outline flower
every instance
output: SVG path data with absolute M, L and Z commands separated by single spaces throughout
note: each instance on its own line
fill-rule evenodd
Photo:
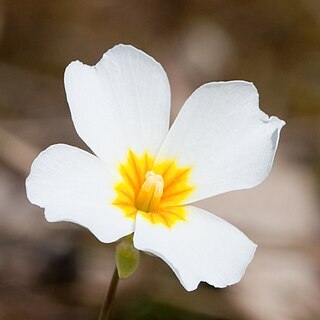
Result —
M 256 250 L 256 245 L 234 226 L 211 213 L 190 204 L 196 201 L 229 191 L 254 187 L 263 181 L 271 169 L 281 129 L 285 123 L 276 117 L 269 117 L 259 109 L 257 91 L 253 84 L 245 81 L 214 82 L 206 84 L 197 89 L 185 103 L 169 131 L 170 97 L 170 87 L 165 71 L 153 58 L 132 46 L 118 45 L 108 51 L 95 66 L 89 66 L 77 61 L 71 63 L 65 70 L 65 88 L 72 117 L 77 133 L 91 149 L 94 155 L 78 148 L 62 144 L 51 145 L 36 158 L 26 181 L 27 195 L 31 202 L 45 209 L 45 216 L 48 221 L 70 221 L 86 227 L 102 242 L 110 243 L 134 232 L 133 243 L 137 249 L 155 254 L 168 263 L 184 287 L 189 291 L 196 289 L 201 280 L 217 287 L 225 287 L 240 281 Z

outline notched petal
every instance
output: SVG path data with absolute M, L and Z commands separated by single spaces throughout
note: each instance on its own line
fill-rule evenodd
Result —
M 239 230 L 224 220 L 219 218 L 213 214 L 199 208 L 191 206 L 187 206 L 188 215 L 185 222 L 176 223 L 171 229 L 161 224 L 153 224 L 138 212 L 136 223 L 136 228 L 134 236 L 134 244 L 137 249 L 152 253 L 163 259 L 172 269 L 179 279 L 182 285 L 189 291 L 195 290 L 200 282 L 204 281 L 216 287 L 221 288 L 237 283 L 242 278 L 248 265 L 252 259 L 256 249 L 256 245 Z

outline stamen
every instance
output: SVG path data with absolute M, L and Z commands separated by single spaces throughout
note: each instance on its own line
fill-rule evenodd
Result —
M 164 182 L 162 176 L 155 173 L 151 171 L 148 171 L 145 176 L 145 181 L 141 187 L 138 196 L 136 200 L 136 208 L 141 211 L 150 212 L 158 208 L 163 192 Z

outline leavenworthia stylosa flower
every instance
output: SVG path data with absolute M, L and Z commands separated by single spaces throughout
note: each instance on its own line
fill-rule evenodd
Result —
M 169 130 L 170 98 L 170 87 L 165 71 L 153 58 L 132 46 L 117 45 L 106 53 L 96 66 L 89 66 L 77 61 L 70 63 L 65 72 L 65 87 L 73 121 L 78 134 L 92 150 L 94 154 L 63 144 L 52 145 L 35 159 L 26 182 L 28 199 L 33 203 L 44 208 L 47 221 L 70 221 L 86 227 L 102 242 L 109 243 L 133 233 L 133 244 L 136 248 L 159 256 L 170 266 L 185 288 L 190 291 L 196 289 L 201 280 L 217 287 L 223 287 L 239 282 L 253 256 L 257 246 L 234 226 L 213 214 L 192 205 L 196 201 L 229 191 L 254 187 L 266 178 L 271 168 L 278 142 L 280 130 L 285 123 L 276 117 L 269 117 L 258 108 L 258 92 L 253 84 L 245 81 L 214 82 L 203 85 L 194 92 L 185 103 L 173 125 Z

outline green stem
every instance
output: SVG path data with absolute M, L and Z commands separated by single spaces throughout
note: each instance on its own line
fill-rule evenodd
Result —
M 107 292 L 102 306 L 100 312 L 98 320 L 109 320 L 111 312 L 112 306 L 114 300 L 117 287 L 119 280 L 117 268 L 115 268 L 108 291 Z

